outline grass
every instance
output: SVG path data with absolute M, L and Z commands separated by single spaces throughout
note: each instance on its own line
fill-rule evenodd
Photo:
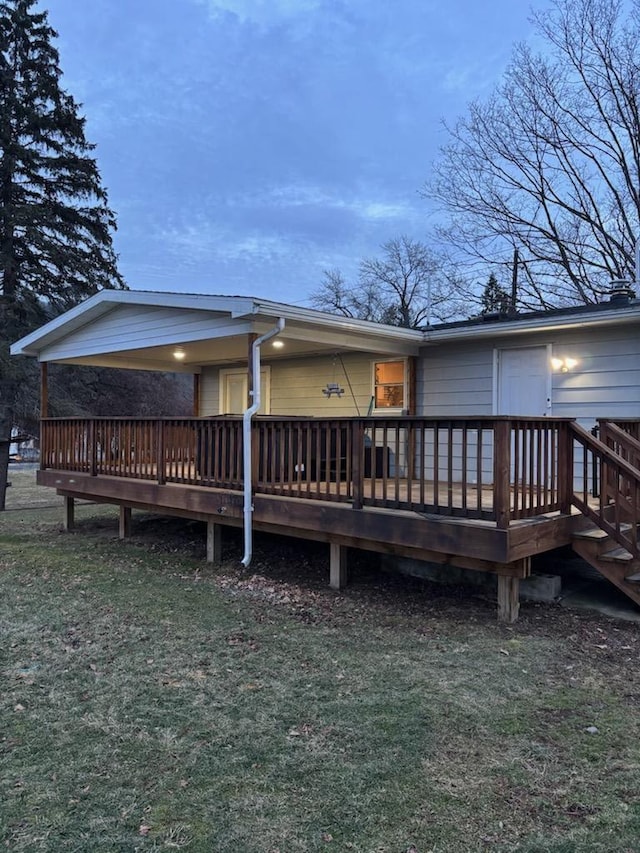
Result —
M 495 625 L 495 606 L 456 591 L 379 575 L 365 557 L 357 563 L 352 585 L 340 595 L 326 589 L 325 552 L 315 546 L 259 539 L 253 568 L 239 570 L 240 541 L 234 532 L 225 538 L 225 564 L 217 569 L 204 564 L 204 533 L 198 526 L 135 516 L 133 540 L 118 542 L 115 509 L 80 505 L 76 533 L 61 532 L 59 499 L 33 485 L 33 473 L 15 471 L 7 512 L 0 518 L 0 844 L 10 851 L 242 851 L 246 853 L 325 851 L 468 853 L 472 851 L 575 853 L 640 851 L 640 690 L 638 626 L 545 606 L 525 605 L 521 622 L 511 628 Z

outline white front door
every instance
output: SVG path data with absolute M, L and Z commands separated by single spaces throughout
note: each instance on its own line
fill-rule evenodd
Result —
M 520 348 L 498 350 L 496 355 L 497 361 L 497 387 L 496 414 L 505 415 L 543 417 L 551 414 L 551 379 L 549 349 L 546 345 Z
M 246 370 L 224 369 L 220 371 L 220 414 L 241 414 L 248 408 L 248 378 Z M 262 367 L 261 372 L 261 402 L 259 414 L 268 414 L 270 410 L 270 367 Z

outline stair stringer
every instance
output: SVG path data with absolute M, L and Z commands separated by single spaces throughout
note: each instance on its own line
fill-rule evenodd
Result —
M 634 559 L 630 553 L 625 551 L 625 556 L 603 559 L 603 555 L 611 552 L 617 545 L 613 539 L 605 534 L 601 537 L 594 539 L 585 538 L 584 534 L 577 533 L 572 540 L 573 550 L 609 581 L 619 589 L 636 604 L 640 607 L 640 583 L 627 581 L 627 577 L 640 571 L 640 560 Z M 600 530 L 594 526 L 593 530 Z

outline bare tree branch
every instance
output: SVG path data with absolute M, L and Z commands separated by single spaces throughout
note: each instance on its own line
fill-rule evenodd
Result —
M 361 259 L 358 280 L 352 285 L 347 284 L 339 270 L 325 270 L 323 285 L 311 296 L 314 307 L 347 316 L 412 328 L 461 316 L 461 294 L 464 290 L 464 284 L 441 259 L 423 243 L 402 235 L 383 244 L 381 257 Z
M 452 219 L 439 229 L 440 236 L 466 257 L 501 263 L 518 247 L 525 262 L 519 297 L 522 306 L 535 307 L 596 301 L 613 277 L 635 280 L 634 247 L 640 232 L 640 1 L 632 0 L 631 9 L 620 0 L 554 0 L 551 10 L 535 14 L 533 20 L 548 49 L 538 56 L 526 45 L 517 46 L 502 83 L 485 103 L 473 102 L 466 117 L 449 129 L 450 139 L 434 169 L 433 179 L 423 188 L 424 195 L 439 202 Z

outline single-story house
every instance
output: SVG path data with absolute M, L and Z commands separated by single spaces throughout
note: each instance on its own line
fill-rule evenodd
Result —
M 207 520 L 209 559 L 217 559 L 221 524 L 245 526 L 245 561 L 249 560 L 253 527 L 329 542 L 331 584 L 338 587 L 346 581 L 346 547 L 362 547 L 497 573 L 501 617 L 516 618 L 518 579 L 528 575 L 532 555 L 569 543 L 638 603 L 637 496 L 640 476 L 640 301 L 623 292 L 597 305 L 517 315 L 493 315 L 411 331 L 249 297 L 104 290 L 12 345 L 12 354 L 38 357 L 42 367 L 41 482 L 66 496 L 66 523 L 72 523 L 74 498 L 115 502 L 121 507 L 121 535 L 127 535 L 132 507 Z M 191 373 L 194 378 L 194 417 L 186 419 L 155 418 L 52 419 L 47 417 L 47 365 L 51 362 Z M 589 432 L 598 423 L 600 438 Z

